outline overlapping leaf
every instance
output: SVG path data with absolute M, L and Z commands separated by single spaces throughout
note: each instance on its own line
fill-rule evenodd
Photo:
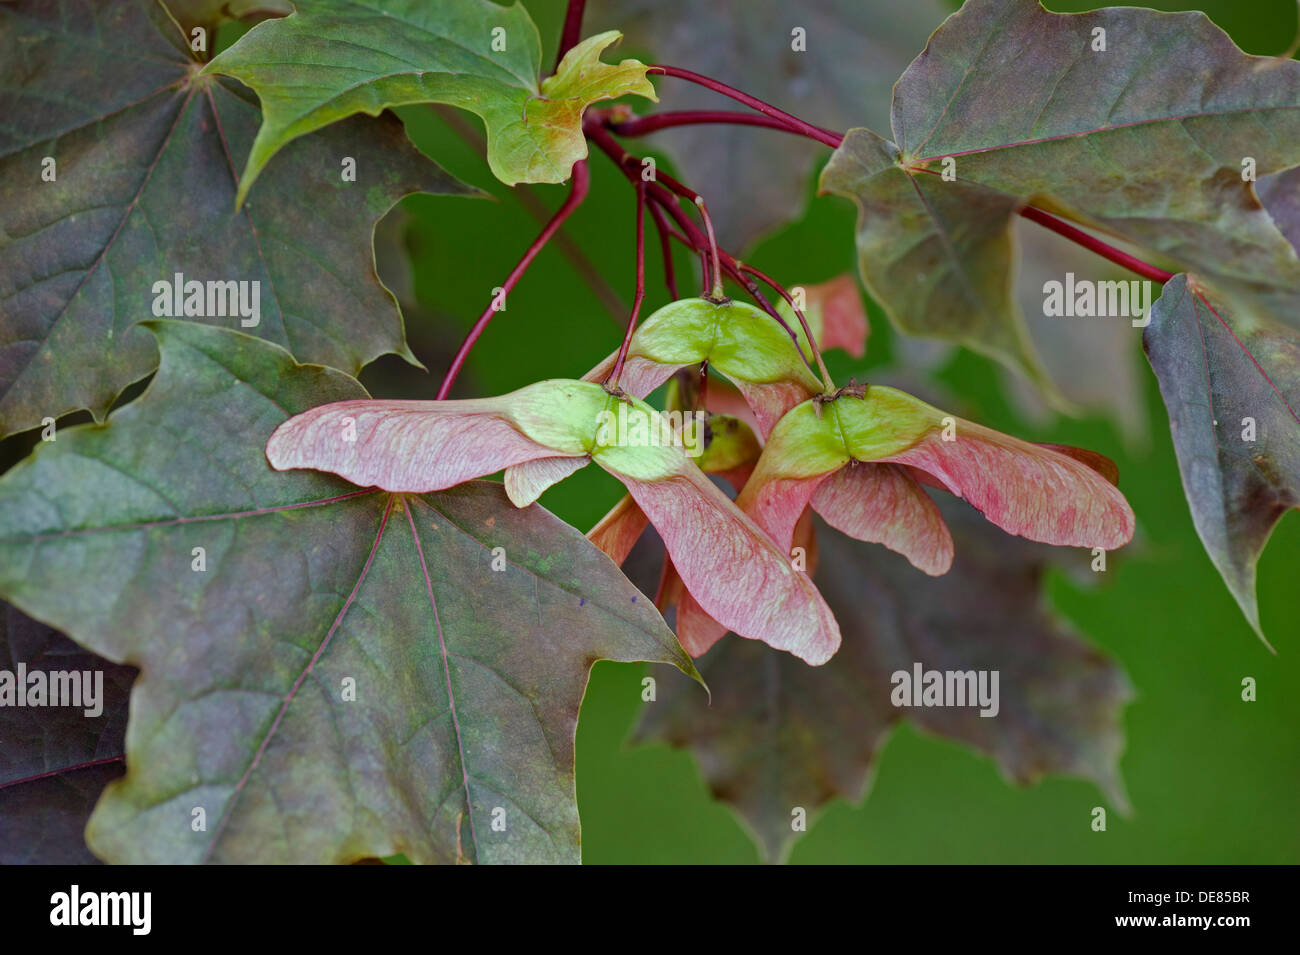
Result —
M 1181 476 L 1195 526 L 1207 552 L 1252 626 L 1262 637 L 1255 588 L 1255 565 L 1276 523 L 1287 510 L 1300 504 L 1300 334 L 1264 315 L 1234 309 L 1184 274 L 1167 283 L 1144 335 L 1144 345 L 1168 410 Z M 1291 307 L 1300 311 L 1300 294 L 1296 295 Z
M 357 118 L 292 147 L 243 211 L 235 211 L 236 165 L 249 150 L 260 115 L 242 92 L 202 75 L 181 29 L 156 0 L 19 0 L 0 4 L 0 329 L 0 436 L 85 407 L 100 418 L 125 386 L 152 372 L 158 361 L 153 338 L 133 323 L 153 317 L 157 281 L 258 282 L 258 321 L 228 312 L 190 318 L 244 329 L 288 348 L 301 360 L 325 363 L 352 372 L 384 352 L 410 356 L 396 303 L 376 276 L 372 248 L 373 225 L 402 195 L 419 190 L 455 195 L 473 192 L 417 153 L 394 118 Z M 356 181 L 344 181 L 345 159 L 355 160 Z M 55 181 L 42 180 L 46 157 L 54 162 Z
M 1010 221 L 1023 206 L 1032 204 L 1127 240 L 1147 255 L 1195 272 L 1224 293 L 1266 311 L 1277 290 L 1300 287 L 1300 260 L 1262 208 L 1245 173 L 1247 158 L 1261 177 L 1300 163 L 1300 63 L 1246 56 L 1202 14 L 1114 8 L 1069 15 L 1050 14 L 1030 0 L 970 0 L 936 32 L 894 88 L 892 143 L 863 128 L 850 131 L 821 176 L 822 189 L 850 197 L 859 205 L 858 245 L 863 281 L 904 331 L 961 342 L 1043 379 L 1010 292 L 1014 255 Z
M 111 663 L 83 650 L 62 635 L 6 604 L 0 604 L 0 670 L 13 678 L 13 696 L 0 705 L 0 864 L 71 864 L 95 862 L 82 835 L 92 809 L 106 783 L 122 774 L 128 698 L 135 669 Z M 53 705 L 52 688 L 73 686 L 67 675 L 89 673 L 89 684 L 78 684 L 72 700 L 80 705 Z M 30 693 L 40 686 L 42 706 L 32 707 Z M 23 689 L 23 706 L 18 705 L 18 683 Z M 95 699 L 80 696 L 87 689 Z
M 624 30 L 631 48 L 652 50 L 659 61 L 697 70 L 776 105 L 808 121 L 838 130 L 855 124 L 881 128 L 887 123 L 891 87 L 949 10 L 941 0 L 910 0 L 906 3 L 864 2 L 860 0 L 802 0 L 798 4 L 774 0 L 602 0 L 589 6 L 593 24 L 601 28 Z M 820 146 L 767 130 L 712 124 L 668 130 L 656 136 L 669 147 L 686 180 L 706 198 L 721 242 L 736 253 L 798 214 L 805 200 L 808 179 Z M 667 79 L 659 84 L 663 109 L 740 109 L 737 104 L 693 84 Z
M 277 151 L 294 138 L 359 112 L 374 115 L 388 107 L 417 103 L 445 103 L 475 112 L 486 124 L 489 166 L 502 182 L 562 182 L 569 177 L 572 164 L 587 155 L 581 128 L 582 111 L 591 103 L 628 94 L 656 98 L 643 64 L 630 59 L 613 66 L 599 61 L 600 53 L 620 38 L 614 30 L 588 38 L 569 51 L 554 75 L 539 81 L 541 47 L 537 29 L 522 4 L 504 7 L 486 0 L 441 0 L 436 5 L 420 0 L 301 0 L 295 15 L 261 24 L 211 63 L 207 71 L 235 76 L 258 92 L 265 120 L 250 153 L 241 187 L 241 198 Z
M 652 660 L 694 669 L 653 607 L 593 545 L 538 507 L 513 508 L 499 485 L 474 483 L 431 495 L 400 495 L 360 489 L 318 472 L 275 473 L 264 458 L 265 439 L 289 416 L 328 401 L 364 397 L 361 387 L 339 371 L 296 364 L 284 350 L 240 333 L 185 322 L 151 325 L 161 340 L 162 366 L 147 392 L 103 425 L 68 429 L 0 480 L 0 594 L 106 657 L 140 665 L 127 737 L 127 775 L 107 789 L 88 826 L 88 842 L 99 857 L 116 862 L 344 862 L 402 852 L 417 862 L 578 861 L 579 835 L 573 772 L 574 730 L 589 668 L 597 659 Z M 69 578 L 95 582 L 93 587 L 64 587 Z
M 861 800 L 870 782 L 874 761 L 892 725 L 903 717 L 932 733 L 965 743 L 994 757 L 1006 778 L 1023 785 L 1055 772 L 1093 780 L 1120 810 L 1127 806 L 1117 764 L 1123 744 L 1120 715 L 1132 692 L 1119 666 L 1081 640 L 1046 608 L 1040 591 L 1052 550 L 1003 534 L 960 501 L 938 501 L 959 545 L 952 571 L 940 579 L 922 575 L 896 554 L 848 539 L 818 524 L 816 581 L 841 620 L 845 642 L 828 665 L 814 669 L 757 645 L 727 637 L 699 662 L 713 694 L 710 706 L 672 685 L 664 688 L 637 728 L 636 739 L 689 748 L 714 796 L 732 806 L 754 835 L 764 858 L 783 860 L 797 835 L 791 827 L 793 809 L 802 808 L 810 815 L 836 797 Z M 999 671 L 999 704 L 996 716 L 980 717 L 978 707 L 895 708 L 890 702 L 895 671 L 912 673 L 916 662 L 928 670 Z

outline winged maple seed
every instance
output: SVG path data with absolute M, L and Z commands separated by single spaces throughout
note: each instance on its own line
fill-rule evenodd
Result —
M 994 523 L 1013 534 L 1046 543 L 1112 549 L 1129 541 L 1135 528 L 1132 511 L 1115 485 L 1119 476 L 1113 462 L 1099 454 L 1067 446 L 1029 443 L 954 417 L 891 387 L 853 385 L 825 395 L 775 324 L 751 306 L 696 299 L 676 302 L 653 314 L 633 337 L 626 369 L 635 391 L 646 394 L 678 371 L 704 361 L 736 382 L 736 391 L 712 385 L 705 399 L 709 408 L 735 414 L 711 414 L 699 469 L 726 478 L 740 494 L 735 503 L 771 535 L 781 552 L 806 561 L 814 546 L 809 507 L 846 535 L 890 548 L 930 575 L 946 574 L 953 560 L 952 537 L 922 483 L 946 490 L 966 499 Z M 655 601 L 663 612 L 675 606 L 678 640 L 695 657 L 707 651 L 728 630 L 694 599 L 668 554 Z M 810 325 L 821 346 L 835 345 L 860 356 L 867 330 L 834 282 L 819 287 Z M 619 502 L 587 535 L 618 564 L 623 562 L 649 521 L 630 496 Z M 669 407 L 695 407 L 694 376 L 684 371 L 670 384 Z M 614 363 L 612 356 L 585 376 L 599 381 Z M 510 470 L 525 473 L 540 468 L 535 461 Z M 768 438 L 764 447 L 746 422 Z
M 1127 543 L 1134 531 L 1134 514 L 1116 486 L 1118 473 L 1112 461 L 1094 452 L 1062 445 L 1034 444 L 950 416 L 898 390 L 882 386 L 850 386 L 833 397 L 819 397 L 797 406 L 778 423 L 761 452 L 751 431 L 739 419 L 714 415 L 710 430 L 721 437 L 697 462 L 704 471 L 725 476 L 740 492 L 736 503 L 770 534 L 778 546 L 810 571 L 815 547 L 809 509 L 817 511 L 831 526 L 853 538 L 882 545 L 905 556 L 917 568 L 936 577 L 947 572 L 953 560 L 953 541 L 936 505 L 921 484 L 942 488 L 968 500 L 991 521 L 1012 534 L 1051 544 L 1113 549 Z M 655 601 L 662 611 L 675 606 L 678 639 L 692 656 L 701 656 L 728 631 L 683 588 L 669 554 Z M 648 522 L 633 499 L 625 498 L 590 531 L 589 539 L 621 564 Z
M 839 627 L 808 575 L 792 567 L 784 552 L 697 467 L 659 413 L 635 397 L 611 395 L 601 384 L 572 380 L 548 380 L 496 398 L 456 401 L 351 400 L 324 405 L 287 420 L 271 435 L 265 454 L 275 469 L 309 468 L 335 473 L 356 484 L 398 492 L 422 493 L 446 488 L 530 461 L 542 471 L 539 481 L 507 473 L 506 491 L 517 506 L 531 504 L 545 483 L 594 461 L 625 484 L 637 507 L 657 529 L 684 584 L 703 611 L 725 628 L 790 652 L 815 665 L 826 662 L 840 645 Z
M 824 390 L 800 356 L 808 347 L 801 330 L 793 332 L 801 351 L 796 353 L 791 337 L 758 308 L 737 301 L 688 298 L 668 303 L 639 325 L 630 342 L 618 384 L 627 393 L 642 399 L 683 369 L 708 366 L 727 376 L 736 385 L 736 400 L 724 408 L 711 403 L 709 410 L 739 414 L 765 436 L 787 410 Z M 814 336 L 822 347 L 841 347 L 858 358 L 863 354 L 869 327 L 853 277 L 846 275 L 805 288 L 806 317 Z M 566 474 L 549 462 L 527 462 L 507 469 L 507 482 L 531 489 L 535 497 Z M 603 382 L 610 376 L 618 360 L 616 351 L 584 375 L 583 381 Z M 779 310 L 791 319 L 795 313 L 783 303 Z M 693 402 L 685 402 L 681 408 L 693 407 Z
M 861 386 L 803 403 L 786 415 L 774 430 L 736 503 L 788 550 L 797 522 L 810 504 L 833 527 L 854 538 L 881 544 L 906 556 L 914 566 L 934 576 L 947 572 L 953 557 L 952 537 L 922 483 L 942 488 L 968 500 L 991 521 L 1012 534 L 1055 545 L 1115 549 L 1131 540 L 1135 522 L 1130 506 L 1114 484 L 1114 464 L 1092 452 L 1060 446 L 1032 444 L 947 414 L 905 393 L 886 386 Z
M 1118 476 L 1112 461 L 1094 452 L 1061 445 L 1033 444 L 945 414 L 902 392 L 882 386 L 862 386 L 819 404 L 815 400 L 798 406 L 779 423 L 760 455 L 755 442 L 748 465 L 736 463 L 733 450 L 745 443 L 729 436 L 718 454 L 707 452 L 697 462 L 704 471 L 724 475 L 741 492 L 736 503 L 811 573 L 814 543 L 809 510 L 815 510 L 833 527 L 850 537 L 882 545 L 905 556 L 915 567 L 936 577 L 947 572 L 953 560 L 953 541 L 935 503 L 921 485 L 942 488 L 968 500 L 991 521 L 1012 534 L 1050 544 L 1114 549 L 1128 542 L 1134 531 L 1134 515 L 1115 483 Z M 692 656 L 700 656 L 727 632 L 680 584 L 669 554 L 655 601 L 662 611 L 675 606 L 678 639 Z M 622 563 L 648 522 L 633 499 L 625 498 L 587 536 L 618 563 Z
M 798 354 L 789 335 L 759 308 L 737 301 L 713 302 L 699 297 L 674 301 L 651 314 L 632 336 L 620 382 L 622 389 L 642 399 L 680 369 L 705 363 L 734 382 L 755 415 L 761 432 L 766 435 L 787 410 L 824 390 Z M 583 376 L 586 381 L 604 381 L 616 363 L 616 352 Z
M 761 451 L 761 446 L 749 425 L 739 418 L 723 414 L 711 414 L 708 421 L 707 446 L 695 462 L 702 471 L 724 477 L 738 491 L 744 486 Z M 675 608 L 675 627 L 679 642 L 687 652 L 696 657 L 700 656 L 727 633 L 727 629 L 704 610 L 685 585 L 670 556 L 666 553 L 655 602 L 662 612 Z M 624 496 L 588 534 L 588 538 L 618 564 L 622 565 L 650 521 L 631 496 Z M 668 405 L 679 404 L 678 390 L 670 387 Z M 813 564 L 808 562 L 795 568 L 812 574 Z

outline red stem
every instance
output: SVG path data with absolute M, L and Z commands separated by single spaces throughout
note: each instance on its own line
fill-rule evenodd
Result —
M 720 260 L 723 271 L 744 288 L 765 312 L 777 321 L 790 337 L 800 355 L 802 354 L 797 335 L 762 293 L 755 281 L 745 274 L 739 262 L 723 250 L 719 249 Z M 658 193 L 652 191 L 651 200 L 658 203 L 675 219 L 682 231 L 681 236 L 674 231 L 673 236 L 689 248 L 703 252 L 707 245 L 707 240 L 696 225 L 680 210 L 667 191 L 660 189 Z
M 761 100 L 718 81 L 684 69 L 661 65 L 652 65 L 647 68 L 648 73 L 657 72 L 692 82 L 731 98 L 783 123 L 792 130 L 834 148 L 838 148 L 843 139 L 842 135 L 812 125 Z
M 621 325 L 627 312 L 626 305 L 567 230 L 562 228 L 551 241 L 571 264 L 577 274 L 586 282 L 616 325 Z M 480 154 L 487 154 L 486 140 L 470 122 L 464 119 L 465 112 L 457 108 L 436 103 L 431 108 L 453 132 Z M 551 211 L 532 186 L 520 182 L 511 190 L 522 207 L 541 226 L 550 219 Z
M 0 783 L 0 789 L 54 777 L 62 774 L 113 763 L 125 761 L 125 756 L 121 755 L 97 759 L 57 769 L 46 771 L 23 777 L 10 780 Z
M 703 197 L 697 196 L 695 201 L 705 226 L 707 239 L 711 257 L 712 274 L 713 278 L 711 289 L 711 295 L 714 300 L 724 298 L 724 290 L 721 272 L 719 251 L 714 228 Z
M 709 268 L 705 281 L 710 287 L 711 294 L 716 298 L 722 297 L 723 293 L 719 252 L 715 233 L 709 212 L 702 196 L 673 177 L 656 169 L 654 181 L 661 183 L 674 193 L 693 203 L 698 209 L 705 228 L 709 257 L 707 261 Z M 625 164 L 638 162 L 637 158 L 624 151 Z
M 557 53 L 555 70 L 558 70 L 559 65 L 566 53 L 578 43 L 581 37 L 582 22 L 585 10 L 586 0 L 568 0 L 567 8 Z
M 652 208 L 657 208 L 661 214 L 666 213 L 677 223 L 681 231 L 669 229 L 669 235 L 700 256 L 701 278 L 706 289 L 709 285 L 711 262 L 706 240 L 695 225 L 682 211 L 671 193 L 657 185 L 649 185 L 648 196 L 652 204 Z M 719 261 L 722 268 L 727 269 L 725 253 L 719 251 Z M 633 179 L 629 173 L 628 178 Z
M 585 159 L 574 164 L 569 194 L 563 203 L 524 254 L 502 286 L 504 295 L 508 296 L 536 256 L 570 215 L 585 199 L 589 186 L 589 170 Z M 496 295 L 494 299 L 480 316 L 456 353 L 436 395 L 436 401 L 445 399 L 455 379 L 462 367 L 470 351 L 495 313 L 494 307 Z
M 650 210 L 659 236 L 665 276 L 665 284 L 671 296 L 674 301 L 680 298 L 676 284 L 670 238 L 671 228 L 665 219 L 662 209 L 656 204 L 650 204 Z
M 768 128 L 802 136 L 802 131 L 791 126 L 783 120 L 766 115 L 758 115 L 736 111 L 691 110 L 654 113 L 618 122 L 610 122 L 607 127 L 618 136 L 637 137 L 664 129 L 689 125 L 712 124 L 747 125 Z
M 680 211 L 663 187 L 692 202 L 699 211 L 708 235 L 703 243 L 693 243 L 701 251 L 705 283 L 714 298 L 722 297 L 722 284 L 719 252 L 710 216 L 703 199 L 700 195 L 671 176 L 655 169 L 654 184 L 649 187 L 656 196 L 660 196 L 665 208 L 677 218 Z M 644 172 L 632 168 L 642 166 L 642 160 L 623 149 L 603 126 L 604 114 L 596 113 L 583 127 L 587 137 L 612 158 L 631 182 L 644 181 Z M 703 250 L 708 250 L 709 258 L 704 260 Z
M 1132 255 L 1110 245 L 1082 230 L 1037 208 L 1026 206 L 1020 210 L 1020 215 L 1049 229 L 1109 260 L 1126 268 L 1148 279 L 1163 284 L 1173 277 L 1173 273 L 1158 268 Z
M 636 184 L 636 261 L 635 268 L 636 284 L 634 301 L 625 335 L 609 380 L 614 388 L 617 388 L 632 338 L 636 328 L 639 314 L 645 295 L 644 215 L 646 203 L 646 181 L 640 178 Z
M 717 246 L 716 242 L 705 236 L 679 207 L 672 193 L 656 182 L 648 185 L 649 198 L 673 218 L 682 230 L 682 236 L 673 235 L 695 250 L 710 249 L 718 266 L 749 292 L 762 309 L 777 321 L 790 337 L 799 355 L 803 356 L 797 335 L 762 293 L 754 279 L 745 273 L 738 261 Z M 623 149 L 603 126 L 603 117 L 596 115 L 583 125 L 588 139 L 609 156 L 629 180 L 635 183 L 642 182 L 638 173 L 632 167 L 640 164 L 638 159 Z M 661 174 L 657 178 L 673 185 L 678 195 L 699 197 L 696 193 L 668 176 Z M 706 224 L 711 225 L 707 217 Z

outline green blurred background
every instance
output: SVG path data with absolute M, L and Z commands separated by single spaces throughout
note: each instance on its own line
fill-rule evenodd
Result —
M 1092 832 L 1090 810 L 1104 802 L 1092 784 L 1054 777 L 1024 790 L 1005 783 L 991 759 L 903 726 L 888 742 L 864 806 L 834 802 L 794 847 L 791 862 L 1203 863 L 1300 862 L 1300 619 L 1287 609 L 1300 571 L 1300 516 L 1284 518 L 1259 565 L 1259 594 L 1265 631 L 1279 653 L 1274 657 L 1252 633 L 1200 546 L 1186 508 L 1162 403 L 1134 332 L 1131 357 L 1144 381 L 1149 439 L 1134 446 L 1104 419 L 1064 420 L 1039 428 L 1017 416 L 992 365 L 964 352 L 942 369 L 941 382 L 964 399 L 967 416 L 1033 440 L 1070 443 L 1100 450 L 1120 463 L 1122 486 L 1138 515 L 1141 544 L 1115 556 L 1101 586 L 1085 590 L 1056 574 L 1049 583 L 1050 598 L 1061 615 L 1122 663 L 1138 692 L 1124 716 L 1127 744 L 1121 766 L 1135 812 L 1128 820 L 1110 812 L 1108 832 Z M 410 250 L 410 276 L 388 275 L 406 299 L 412 347 L 432 371 L 428 376 L 385 358 L 362 376 L 374 394 L 431 398 L 451 352 L 540 227 L 510 191 L 493 180 L 480 156 L 430 108 L 403 111 L 412 139 L 451 172 L 497 196 L 498 202 L 410 197 L 383 230 Z M 592 863 L 749 863 L 757 852 L 727 808 L 711 800 L 688 753 L 623 744 L 642 706 L 639 666 L 598 664 L 584 704 L 578 737 L 577 766 L 585 861 Z M 579 376 L 617 345 L 621 329 L 587 283 L 554 244 L 543 251 L 476 349 L 457 389 L 461 395 L 501 393 L 544 377 Z M 812 197 L 805 217 L 744 256 L 788 285 L 826 280 L 854 268 L 853 208 L 841 199 Z M 619 297 L 631 301 L 633 192 L 602 155 L 592 157 L 592 192 L 566 230 Z M 1202 9 L 1250 54 L 1281 54 L 1297 33 L 1295 0 L 1149 3 L 1164 10 Z M 544 506 L 585 530 L 621 495 L 621 486 L 598 469 L 589 467 L 545 495 Z M 863 362 L 833 352 L 832 371 L 840 381 L 891 360 L 895 336 L 872 305 L 872 340 Z M 549 52 L 554 47 L 565 7 L 560 0 L 527 0 Z M 653 230 L 648 235 L 647 313 L 666 301 Z M 564 186 L 532 190 L 551 209 L 562 200 Z M 1093 9 L 1099 4 L 1054 0 L 1046 6 L 1060 12 Z M 1258 680 L 1258 702 L 1240 700 L 1241 680 Z M 693 286 L 688 258 L 676 260 L 684 291 Z M 663 52 L 664 61 L 708 72 L 708 64 L 678 62 Z M 478 119 L 461 113 L 479 133 Z

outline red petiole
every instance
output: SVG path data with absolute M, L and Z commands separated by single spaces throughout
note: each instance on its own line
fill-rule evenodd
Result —
M 1173 273 L 1158 268 L 1132 255 L 1110 245 L 1082 230 L 1037 208 L 1028 206 L 1020 209 L 1020 215 L 1049 229 L 1103 257 L 1148 279 L 1163 284 L 1173 277 Z
M 723 294 L 719 254 L 712 222 L 703 197 L 670 175 L 656 171 L 653 181 L 661 183 L 675 194 L 690 201 L 698 208 L 706 230 L 709 267 L 706 280 L 711 283 L 711 294 L 716 298 L 721 298 Z M 638 158 L 616 146 L 619 151 L 619 163 L 626 170 L 632 166 L 640 166 L 643 162 Z M 591 136 L 602 135 L 602 130 L 588 135 Z M 613 145 L 613 140 L 609 138 L 608 143 Z
M 502 286 L 501 296 L 507 296 L 517 283 L 537 255 L 568 217 L 585 200 L 589 187 L 589 171 L 586 160 L 574 164 L 569 194 L 564 202 L 523 255 Z M 497 295 L 493 295 L 493 300 L 477 320 L 455 355 L 436 395 L 436 401 L 445 399 L 467 356 L 497 310 Z
M 745 125 L 772 129 L 802 136 L 802 131 L 791 126 L 784 120 L 761 114 L 754 114 L 737 111 L 702 111 L 672 111 L 645 115 L 608 123 L 608 128 L 618 136 L 631 138 L 649 134 L 664 129 L 692 125 L 710 124 Z
M 609 379 L 612 388 L 617 389 L 631 341 L 636 328 L 639 312 L 645 296 L 644 215 L 646 204 L 646 180 L 639 180 L 636 185 L 636 227 L 635 292 L 634 301 L 626 332 Z
M 647 72 L 676 77 L 699 85 L 729 97 L 767 116 L 782 122 L 792 130 L 837 149 L 844 137 L 840 134 L 812 125 L 761 100 L 718 81 L 691 71 L 664 65 L 653 65 L 647 68 Z
M 656 182 L 648 184 L 648 197 L 676 222 L 682 234 L 670 233 L 695 251 L 716 249 L 720 269 L 748 291 L 758 304 L 784 328 L 798 348 L 798 337 L 762 293 L 756 282 L 743 271 L 737 260 L 719 248 L 682 212 L 671 192 Z M 624 150 L 603 127 L 602 117 L 598 114 L 583 125 L 590 141 L 608 155 L 629 180 L 635 183 L 639 180 L 640 160 Z M 693 195 L 693 191 L 681 186 L 683 190 Z
M 676 300 L 681 297 L 677 289 L 675 274 L 672 258 L 671 239 L 674 233 L 666 219 L 662 209 L 656 204 L 651 203 L 650 210 L 659 236 L 665 276 L 665 284 L 672 299 Z

